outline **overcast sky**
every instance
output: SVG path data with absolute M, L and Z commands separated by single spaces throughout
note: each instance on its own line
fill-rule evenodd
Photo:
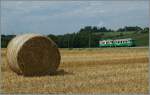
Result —
M 55 35 L 68 33 L 75 32 L 79 31 L 81 27 L 88 26 L 88 25 L 101 27 L 104 26 L 108 28 L 116 29 L 121 27 L 128 26 L 133 26 L 137 25 L 143 27 L 148 26 L 149 20 L 149 2 L 148 0 L 134 1 L 127 1 L 129 0 L 119 1 L 110 0 L 108 1 L 1 1 L 1 21 L 2 33 L 5 34 L 21 34 L 30 32 L 34 33 L 49 34 L 57 34 Z

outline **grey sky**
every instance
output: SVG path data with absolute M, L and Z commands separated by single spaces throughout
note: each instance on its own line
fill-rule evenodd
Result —
M 1 8 L 2 6 L 1 13 L 1 21 L 2 33 L 5 34 L 21 34 L 30 32 L 34 33 L 49 34 L 57 34 L 55 35 L 68 33 L 75 32 L 79 31 L 81 27 L 88 26 L 88 25 L 101 27 L 104 26 L 108 28 L 116 29 L 121 27 L 128 26 L 133 26 L 137 25 L 143 27 L 144 27 L 148 26 L 149 22 L 149 2 L 148 0 L 142 1 L 129 1 L 123 0 L 125 1 L 1 1 Z

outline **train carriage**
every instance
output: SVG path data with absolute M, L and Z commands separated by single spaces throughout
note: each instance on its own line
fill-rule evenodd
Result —
M 110 39 L 104 40 L 99 41 L 99 47 L 128 47 L 135 46 L 134 41 L 132 38 L 128 38 L 126 39 L 118 39 L 114 40 Z

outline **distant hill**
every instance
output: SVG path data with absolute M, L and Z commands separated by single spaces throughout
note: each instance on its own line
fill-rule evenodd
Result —
M 127 26 L 123 28 L 119 28 L 118 30 L 114 30 L 108 29 L 104 27 L 99 27 L 101 28 L 94 26 L 95 27 L 89 26 L 85 26 L 87 27 L 82 28 L 77 32 L 61 35 L 54 35 L 50 34 L 46 36 L 50 37 L 58 46 L 58 47 L 63 48 L 88 48 L 88 47 L 92 48 L 99 47 L 99 40 L 108 39 L 118 39 L 127 38 L 131 38 L 135 40 L 135 45 L 138 46 L 149 46 L 149 29 L 148 27 L 142 28 L 137 26 L 133 27 L 133 26 L 127 27 Z M 8 43 L 15 35 L 1 35 L 1 47 L 3 48 L 7 47 Z

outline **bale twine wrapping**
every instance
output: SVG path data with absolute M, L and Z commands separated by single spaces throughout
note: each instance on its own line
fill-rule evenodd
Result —
M 50 39 L 44 36 L 37 34 L 25 34 L 16 37 L 9 42 L 7 49 L 7 58 L 9 65 L 12 70 L 18 74 L 27 75 L 38 75 L 52 73 L 56 71 L 60 63 L 60 53 L 58 49 L 56 44 Z

